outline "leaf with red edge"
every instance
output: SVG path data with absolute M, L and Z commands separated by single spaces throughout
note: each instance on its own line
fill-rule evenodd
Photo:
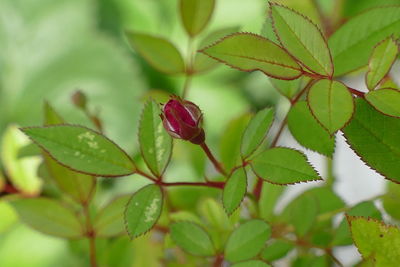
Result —
M 312 85 L 308 93 L 307 100 L 311 111 L 315 117 L 321 124 L 331 135 L 345 126 L 350 120 L 354 111 L 354 102 L 353 97 L 345 85 L 340 82 L 324 79 L 318 81 Z
M 247 33 L 236 33 L 223 38 L 214 44 L 199 51 L 233 68 L 243 71 L 254 71 L 259 70 L 269 76 L 280 79 L 291 80 L 300 77 L 302 73 L 302 69 L 300 66 L 287 52 L 277 45 L 264 37 L 255 34 Z
M 320 176 L 308 162 L 306 156 L 299 151 L 293 149 L 281 147 L 276 147 L 265 151 L 256 155 L 256 156 L 252 158 L 250 163 L 257 176 L 269 182 L 284 185 L 312 181 L 322 180 Z
M 310 71 L 325 76 L 333 76 L 333 64 L 327 42 L 322 33 L 312 21 L 303 15 L 293 10 L 275 3 L 270 3 L 270 13 L 273 23 L 273 27 L 281 45 Z
M 365 99 L 375 108 L 382 113 L 391 116 L 400 118 L 400 91 L 395 89 L 389 88 L 384 88 L 369 92 L 365 95 Z
M 378 267 L 393 266 L 397 266 L 400 261 L 400 231 L 398 227 L 391 225 L 384 224 L 384 222 L 373 219 L 361 217 L 347 216 L 347 218 L 351 231 L 353 240 L 359 251 L 365 260 L 373 259 L 374 265 Z
M 357 97 L 356 102 L 356 111 L 354 116 L 350 123 L 343 130 L 345 136 L 350 146 L 361 158 L 369 166 L 393 182 L 400 183 L 400 140 L 399 136 L 400 130 L 400 119 L 384 115 L 376 110 L 367 102 L 363 99 Z
M 66 125 L 57 125 L 41 127 L 28 127 L 20 129 L 38 145 L 52 156 L 56 160 L 63 165 L 76 171 L 96 176 L 115 177 L 128 175 L 134 173 L 136 166 L 126 152 L 109 139 L 102 134 L 85 127 L 65 124 Z
M 146 233 L 152 229 L 158 220 L 160 216 L 162 210 L 163 202 L 163 194 L 161 189 L 158 185 L 150 184 L 140 189 L 140 190 L 133 194 L 126 207 L 125 214 L 125 225 L 128 232 L 131 238 L 135 238 Z

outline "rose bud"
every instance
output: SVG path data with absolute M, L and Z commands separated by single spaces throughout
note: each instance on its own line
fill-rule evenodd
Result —
M 161 116 L 163 123 L 164 127 L 167 131 L 173 138 L 177 138 L 189 141 L 195 144 L 200 144 L 204 143 L 205 139 L 205 134 L 202 128 L 202 123 L 203 117 L 201 111 L 198 106 L 191 102 L 186 100 L 183 100 L 177 97 L 173 97 L 163 106 L 163 113 Z

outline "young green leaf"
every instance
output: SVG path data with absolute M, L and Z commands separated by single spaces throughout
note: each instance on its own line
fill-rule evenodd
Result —
M 359 69 L 367 64 L 373 48 L 377 43 L 391 35 L 397 38 L 400 36 L 400 6 L 388 6 L 371 9 L 351 19 L 332 35 L 329 40 L 329 45 L 331 49 L 335 68 L 335 76 L 341 76 L 349 72 Z
M 397 266 L 400 261 L 400 232 L 398 228 L 394 226 L 384 224 L 383 222 L 371 219 L 360 217 L 347 216 L 354 242 L 364 259 L 374 259 L 374 266 Z
M 9 230 L 11 226 L 13 226 L 17 221 L 18 223 L 18 216 L 15 210 L 9 202 L 5 201 L 0 201 L 0 234 L 2 234 Z M 1 190 L 1 183 L 0 185 L 0 192 Z
M 373 91 L 371 91 L 365 94 L 365 99 L 375 108 L 380 112 L 387 115 L 395 117 L 400 117 L 400 91 L 395 89 L 389 88 L 383 88 L 385 89 L 380 89 Z
M 237 33 L 225 37 L 216 43 L 199 51 L 236 69 L 243 71 L 261 71 L 267 75 L 276 78 L 290 80 L 298 78 L 302 74 L 302 70 L 299 64 L 283 49 L 274 43 L 256 34 L 244 33 Z
M 296 234 L 299 236 L 303 236 L 309 232 L 315 223 L 316 217 L 318 213 L 318 204 L 315 197 L 313 195 L 306 192 L 295 199 L 287 206 L 283 212 L 283 215 L 287 222 L 288 222 L 294 226 Z
M 294 247 L 294 244 L 284 240 L 277 240 L 267 246 L 261 253 L 261 258 L 269 262 L 285 257 Z
M 306 156 L 302 153 L 296 150 L 281 147 L 269 149 L 259 154 L 251 160 L 251 165 L 257 176 L 267 181 L 272 183 L 284 185 L 311 181 L 322 180 L 318 174 L 308 162 Z
M 135 238 L 148 232 L 156 223 L 161 213 L 163 202 L 163 195 L 160 187 L 154 184 L 151 184 L 144 187 L 135 193 L 133 194 L 126 207 L 125 214 L 125 223 L 127 231 L 131 238 Z
M 209 21 L 212 15 L 214 8 L 215 4 L 215 0 L 180 0 L 180 11 L 183 24 L 186 31 L 191 37 L 195 36 L 201 32 L 205 28 Z
M 160 117 L 161 111 L 157 103 L 153 101 L 148 101 L 143 110 L 138 132 L 141 152 L 146 163 L 149 168 L 154 175 L 159 176 L 163 174 L 170 160 L 172 149 L 172 139 L 163 126 L 163 123 Z
M 384 210 L 393 218 L 399 221 L 400 221 L 400 208 L 399 210 L 398 205 L 400 202 L 400 185 L 398 184 L 388 182 L 386 186 L 386 192 L 384 196 L 382 198 Z
M 272 266 L 260 260 L 248 260 L 250 261 L 245 261 L 236 263 L 231 266 L 233 267 L 270 267 Z
M 142 33 L 138 33 L 128 32 L 127 36 L 130 43 L 137 52 L 153 67 L 161 72 L 168 74 L 181 74 L 185 72 L 185 65 L 182 57 L 180 53 L 176 47 L 169 41 L 160 37 L 158 37 Z
M 334 150 L 335 142 L 334 138 L 316 121 L 307 105 L 306 101 L 298 101 L 290 110 L 288 116 L 288 125 L 289 129 L 293 136 L 302 146 L 330 157 L 332 156 Z
M 260 252 L 265 243 L 270 237 L 271 233 L 271 226 L 262 220 L 257 219 L 253 219 L 246 222 L 242 224 L 237 228 L 233 231 L 228 240 L 225 249 L 225 258 L 232 262 L 236 262 L 253 258 L 255 256 Z
M 124 223 L 124 212 L 130 197 L 131 196 L 125 195 L 115 199 L 110 202 L 98 212 L 93 222 L 93 226 L 95 233 L 96 231 L 96 236 L 105 238 L 117 236 L 122 234 L 126 231 Z
M 308 93 L 307 100 L 311 111 L 315 117 L 328 131 L 331 135 L 342 128 L 348 123 L 352 116 L 354 111 L 354 102 L 352 94 L 350 93 L 345 85 L 337 81 L 328 80 L 320 80 L 313 84 Z
M 226 211 L 229 216 L 237 208 L 238 208 L 244 197 L 246 193 L 247 189 L 247 178 L 246 173 L 244 168 L 239 168 L 233 173 L 226 183 L 224 187 L 223 194 L 223 204 Z
M 326 41 L 322 33 L 313 22 L 304 16 L 286 7 L 276 4 L 270 4 L 270 12 L 276 34 L 282 46 L 308 69 L 312 72 L 326 76 L 333 76 L 333 65 L 329 49 Z
M 397 135 L 400 131 L 400 119 L 386 116 L 376 110 L 363 99 L 357 98 L 356 101 L 356 111 L 354 117 L 347 127 L 343 129 L 344 134 L 350 146 L 361 158 L 364 162 L 391 181 L 400 183 L 400 152 L 400 140 Z
M 241 153 L 243 158 L 247 158 L 261 145 L 265 138 L 273 122 L 274 118 L 274 110 L 271 108 L 265 108 L 257 113 L 250 121 L 243 135 L 241 145 Z
M 399 47 L 396 41 L 392 38 L 388 38 L 376 45 L 369 60 L 369 69 L 366 75 L 366 83 L 369 90 L 374 90 L 382 80 L 386 76 L 396 59 L 399 52 Z
M 79 172 L 97 176 L 113 177 L 129 175 L 133 173 L 135 169 L 135 165 L 129 156 L 123 150 L 110 140 L 103 135 L 85 127 L 70 125 L 56 125 L 58 126 L 35 127 L 28 127 L 20 129 L 43 149 L 49 153 L 53 158 L 63 165 Z
M 183 221 L 175 223 L 170 226 L 171 236 L 174 242 L 180 247 L 188 253 L 198 256 L 211 256 L 215 254 L 215 249 L 208 233 L 202 228 L 196 224 L 191 222 L 185 222 Z
M 348 215 L 353 216 L 362 216 L 366 218 L 372 218 L 380 220 L 382 219 L 380 211 L 376 208 L 375 204 L 371 201 L 365 201 L 367 202 L 362 202 L 351 208 L 347 213 Z M 350 229 L 345 217 L 342 221 L 339 225 L 336 230 L 336 232 L 332 241 L 332 245 L 337 246 L 350 245 L 353 243 L 351 237 Z
M 57 201 L 45 198 L 30 198 L 28 199 L 19 199 L 11 202 L 12 205 L 16 210 L 19 215 L 21 220 L 28 225 L 38 231 L 46 234 L 64 238 L 83 238 L 84 230 L 77 216 L 74 211 L 68 208 Z

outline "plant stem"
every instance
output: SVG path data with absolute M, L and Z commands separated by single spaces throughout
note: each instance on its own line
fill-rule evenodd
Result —
M 190 74 L 186 74 L 184 83 L 183 88 L 182 94 L 182 98 L 185 99 L 186 97 L 191 84 L 192 79 L 192 75 Z
M 148 179 L 152 180 L 153 182 L 158 183 L 158 180 L 152 176 L 146 173 L 139 169 L 137 169 L 136 168 L 135 173 L 147 178 Z
M 192 50 L 193 41 L 192 37 L 189 37 L 187 48 L 187 52 L 186 67 L 185 74 L 186 74 L 184 83 L 183 88 L 182 94 L 182 98 L 185 99 L 187 95 L 191 84 L 193 71 L 193 54 Z
M 353 94 L 358 96 L 362 98 L 364 98 L 365 94 L 366 93 L 357 90 L 353 88 L 347 86 L 348 90 Z
M 276 146 L 277 142 L 278 142 L 280 137 L 282 134 L 287 122 L 287 118 L 288 114 L 286 114 L 279 127 L 279 129 L 275 137 L 271 143 L 270 147 L 272 148 Z
M 213 267 L 221 267 L 223 264 L 224 257 L 223 254 L 220 254 L 216 255 L 213 263 Z
M 221 165 L 216 159 L 213 155 L 209 148 L 205 142 L 204 141 L 201 145 L 200 143 L 201 148 L 203 149 L 207 156 L 213 164 L 217 171 L 221 173 L 222 175 L 227 176 L 227 174 L 226 172 Z
M 96 252 L 96 240 L 95 234 L 91 221 L 89 207 L 89 202 L 86 202 L 81 205 L 83 205 L 83 209 L 86 219 L 86 235 L 89 241 L 90 257 L 90 261 L 91 267 L 97 267 Z
M 287 113 L 282 121 L 278 131 L 270 146 L 271 148 L 275 147 L 285 127 L 286 126 L 288 113 Z M 311 87 L 315 80 L 311 79 L 300 92 L 290 101 L 292 106 L 297 103 L 303 94 Z
M 261 192 L 262 190 L 263 180 L 259 177 L 257 177 L 257 182 L 253 190 L 253 194 L 257 201 L 260 199 Z

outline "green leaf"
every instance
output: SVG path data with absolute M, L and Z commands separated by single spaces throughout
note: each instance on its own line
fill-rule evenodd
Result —
M 259 70 L 269 76 L 280 79 L 285 79 L 290 80 L 298 78 L 302 74 L 302 70 L 298 63 L 284 50 L 274 43 L 256 34 L 244 33 L 237 33 L 225 37 L 216 43 L 199 51 L 233 68 L 243 71 L 254 71 Z
M 96 233 L 96 236 L 105 238 L 117 236 L 122 234 L 126 232 L 124 221 L 124 212 L 130 197 L 130 196 L 126 195 L 124 196 L 118 197 L 111 201 L 104 207 L 98 212 L 93 222 L 93 227 Z
M 194 62 L 192 67 L 194 73 L 201 73 L 209 71 L 219 65 L 219 62 L 202 53 L 197 52 L 195 56 Z M 213 31 L 203 38 L 198 46 L 199 47 L 204 47 L 209 45 L 215 42 L 225 36 L 233 33 L 238 31 L 240 27 L 226 27 L 228 28 L 224 28 Z
M 176 47 L 169 41 L 160 37 L 150 35 L 143 33 L 138 33 L 128 32 L 127 36 L 130 43 L 137 52 L 153 67 L 161 72 L 168 74 L 181 74 L 185 72 L 185 67 L 183 59 L 180 53 Z
M 315 197 L 307 192 L 294 199 L 294 200 L 287 206 L 283 212 L 283 216 L 285 217 L 286 221 L 293 225 L 295 229 L 296 234 L 299 236 L 303 236 L 308 233 L 315 224 L 316 217 L 318 213 L 318 204 Z
M 144 187 L 132 195 L 131 199 L 130 199 L 125 211 L 125 222 L 126 228 L 131 238 L 135 238 L 148 232 L 156 223 L 161 213 L 163 202 L 163 195 L 160 187 L 154 184 L 151 184 Z
M 329 40 L 329 45 L 331 49 L 335 68 L 335 76 L 340 76 L 352 71 L 359 69 L 367 64 L 373 48 L 377 43 L 391 35 L 395 38 L 400 37 L 400 6 L 390 6 L 371 9 L 351 19 L 332 35 Z
M 272 85 L 277 91 L 290 100 L 291 99 L 298 93 L 302 85 L 305 78 L 304 76 L 301 77 L 297 79 L 293 80 L 286 81 L 288 80 L 282 80 L 271 78 L 269 78 L 269 80 Z
M 198 34 L 205 28 L 209 21 L 212 15 L 214 8 L 215 4 L 215 0 L 180 0 L 180 11 L 183 25 L 187 33 L 192 37 Z
M 263 183 L 259 201 L 258 205 L 259 205 L 259 217 L 267 221 L 272 221 L 275 215 L 275 210 L 276 204 L 281 196 L 284 192 L 286 188 L 282 186 L 269 183 Z
M 253 219 L 246 222 L 242 224 L 237 228 L 233 231 L 228 240 L 225 249 L 225 258 L 232 262 L 236 262 L 253 258 L 255 256 L 260 252 L 265 243 L 269 238 L 271 234 L 271 227 L 265 222 L 261 220 L 257 219 Z
M 338 81 L 324 80 L 319 80 L 310 88 L 307 99 L 311 111 L 316 118 L 328 131 L 331 135 L 342 128 L 348 123 L 352 116 L 354 111 L 354 102 L 353 97 L 345 85 Z
M 51 176 L 59 189 L 71 197 L 71 198 L 80 203 L 87 203 L 91 196 L 93 192 L 95 184 L 95 178 L 92 176 L 90 176 L 73 171 L 68 168 L 63 166 L 46 154 L 44 154 L 44 159 L 48 170 Z M 45 121 L 45 125 L 50 125 L 61 124 L 65 123 L 64 119 L 56 112 L 48 102 L 45 102 L 44 111 Z
M 4 169 L 13 185 L 20 191 L 28 195 L 37 195 L 40 191 L 42 187 L 42 180 L 37 176 L 37 171 L 41 161 L 41 156 L 35 156 L 19 157 L 19 152 L 30 143 L 29 139 L 19 131 L 17 125 L 11 124 L 6 129 L 2 138 L 2 143 L 0 147 L 1 156 Z
M 391 266 L 397 266 L 400 261 L 400 232 L 398 228 L 394 226 L 383 224 L 385 223 L 372 219 L 368 219 L 361 217 L 348 216 L 347 219 L 350 225 L 352 235 L 354 242 L 364 259 L 374 259 L 374 266 L 378 267 Z
M 247 191 L 247 177 L 244 168 L 239 168 L 233 173 L 226 183 L 224 187 L 223 194 L 223 204 L 226 211 L 228 215 L 229 215 L 239 207 L 241 202 L 244 198 Z
M 352 120 L 347 127 L 343 129 L 344 134 L 350 146 L 361 158 L 367 164 L 388 179 L 400 184 L 400 138 L 398 138 L 398 134 L 400 131 L 400 119 L 386 116 L 376 110 L 363 99 L 357 98 L 356 101 L 356 111 Z
M 400 117 L 400 91 L 395 89 L 389 88 L 383 88 L 385 89 L 380 89 L 373 91 L 368 92 L 365 96 L 365 99 L 375 108 L 380 112 L 390 116 L 396 117 Z
M 59 126 L 31 127 L 22 128 L 21 130 L 43 149 L 49 153 L 53 158 L 63 165 L 77 171 L 91 175 L 108 177 L 125 176 L 133 173 L 135 169 L 135 165 L 128 155 L 123 150 L 110 140 L 103 135 L 92 130 L 81 126 L 67 125 L 57 125 Z
M 21 199 L 11 202 L 12 205 L 16 210 L 23 222 L 40 232 L 50 235 L 66 238 L 78 238 L 83 237 L 84 230 L 76 214 L 70 209 L 58 202 L 47 198 L 32 198 L 28 199 Z
M 249 261 L 245 261 L 233 264 L 232 267 L 268 267 L 272 266 L 260 260 L 251 260 Z
M 202 228 L 196 224 L 191 222 L 178 222 L 170 225 L 171 236 L 174 242 L 180 247 L 188 253 L 198 256 L 211 256 L 215 254 L 215 250 L 212 242 L 207 232 Z
M 377 209 L 372 201 L 366 201 L 358 204 L 350 209 L 347 214 L 351 216 L 361 216 L 367 218 L 382 219 L 380 211 Z M 351 245 L 352 243 L 351 235 L 349 225 L 344 217 L 342 221 L 336 230 L 336 232 L 332 241 L 332 245 L 336 246 Z
M 366 75 L 366 83 L 369 90 L 374 90 L 382 80 L 386 76 L 396 59 L 399 51 L 399 47 L 396 41 L 392 38 L 387 38 L 381 42 L 376 45 L 369 60 L 369 69 Z
M 241 146 L 241 139 L 250 119 L 250 115 L 246 113 L 230 121 L 227 126 L 224 130 L 221 138 L 220 149 L 220 154 L 221 160 L 226 169 L 230 169 L 234 167 L 241 162 L 240 152 Z
M 261 253 L 261 258 L 269 262 L 285 257 L 294 247 L 294 244 L 284 240 L 277 240 L 267 246 Z
M 241 153 L 243 158 L 247 158 L 252 155 L 265 139 L 274 119 L 274 110 L 271 108 L 265 108 L 257 113 L 250 121 L 243 135 L 241 145 Z
M 316 121 L 307 105 L 306 101 L 299 101 L 291 108 L 288 114 L 288 126 L 291 133 L 296 140 L 303 146 L 307 148 L 320 153 L 327 156 L 331 157 L 334 151 L 335 139 Z
M 313 22 L 304 16 L 286 7 L 275 4 L 271 4 L 270 12 L 276 34 L 282 46 L 299 61 L 310 71 L 321 75 L 332 76 L 333 72 L 333 65 L 329 49 L 326 41 L 322 33 Z
M 45 125 L 52 125 L 61 124 L 65 123 L 64 119 L 58 114 L 50 104 L 46 101 L 44 104 L 44 111 Z
M 160 117 L 161 111 L 158 105 L 155 101 L 150 101 L 146 103 L 143 111 L 139 128 L 139 141 L 142 155 L 145 162 L 153 174 L 160 177 L 164 172 L 170 160 L 172 149 L 172 139 L 169 134 L 165 130 L 162 121 Z
M 52 178 L 60 190 L 70 196 L 71 198 L 80 203 L 86 203 L 92 196 L 96 182 L 95 177 L 75 172 L 68 168 L 63 166 L 49 156 L 45 154 L 44 159 L 48 170 Z
M 382 198 L 383 204 L 383 206 L 386 212 L 393 218 L 399 221 L 400 221 L 400 211 L 399 207 L 400 199 L 400 185 L 393 183 L 389 182 L 388 184 L 387 182 L 387 190 L 385 194 Z
M 251 160 L 251 165 L 256 175 L 268 182 L 284 185 L 311 181 L 322 180 L 318 174 L 308 162 L 306 156 L 302 153 L 296 150 L 282 147 L 269 149 L 259 154 Z

